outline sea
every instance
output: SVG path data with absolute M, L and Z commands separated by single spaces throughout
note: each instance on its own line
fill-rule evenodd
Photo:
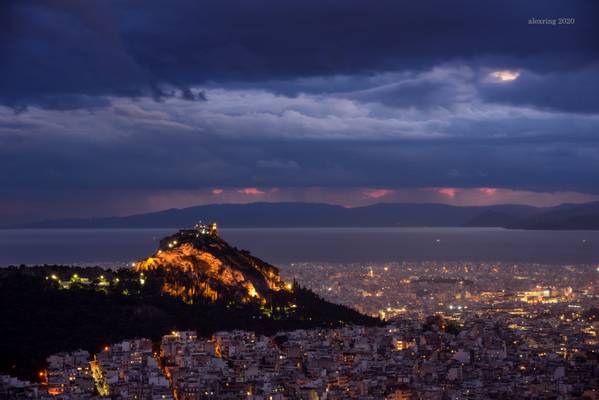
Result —
M 220 235 L 233 246 L 248 250 L 254 255 L 274 265 L 298 262 L 315 262 L 338 263 L 424 261 L 448 262 L 452 261 L 534 263 L 563 265 L 578 264 L 599 264 L 599 231 L 540 231 L 510 230 L 499 228 L 252 228 L 236 229 L 221 229 Z M 156 250 L 159 240 L 177 230 L 173 229 L 40 229 L 0 230 L 0 266 L 50 264 L 122 266 L 150 255 Z

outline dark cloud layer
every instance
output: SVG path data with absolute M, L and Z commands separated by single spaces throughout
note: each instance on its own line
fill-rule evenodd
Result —
M 36 105 L 58 109 L 102 106 L 102 101 L 95 102 L 87 96 L 113 95 L 126 96 L 152 95 L 158 99 L 169 95 L 171 88 L 184 88 L 185 98 L 191 98 L 188 88 L 210 82 L 284 80 L 314 76 L 369 74 L 382 71 L 417 70 L 448 61 L 461 60 L 497 66 L 523 68 L 541 73 L 550 70 L 577 69 L 597 59 L 596 39 L 599 35 L 599 26 L 593 18 L 599 14 L 599 5 L 592 1 L 489 1 L 482 5 L 476 1 L 457 0 L 448 5 L 444 0 L 420 2 L 334 0 L 330 1 L 313 0 L 295 1 L 262 0 L 250 2 L 238 0 L 199 1 L 192 0 L 158 1 L 24 1 L 6 1 L 2 7 L 3 31 L 0 37 L 0 88 L 0 101 L 15 108 Z M 533 17 L 540 18 L 575 17 L 577 24 L 570 26 L 531 26 L 526 22 Z
M 487 186 L 546 191 L 580 191 L 599 194 L 599 157 L 599 140 L 592 140 L 573 145 L 539 138 L 525 142 L 520 139 L 497 139 L 477 141 L 455 139 L 443 141 L 356 141 L 346 142 L 311 140 L 223 140 L 219 138 L 200 136 L 195 138 L 166 135 L 135 135 L 117 142 L 98 143 L 72 138 L 60 137 L 60 147 L 55 147 L 56 137 L 34 136 L 1 153 L 5 173 L 0 176 L 0 186 L 15 190 L 31 188 L 50 190 L 102 190 L 185 189 L 220 187 L 382 187 L 483 187 Z
M 214 0 L 210 1 L 104 0 L 8 0 L 0 3 L 0 217 L 14 222 L 52 215 L 104 215 L 135 210 L 135 203 L 147 205 L 160 196 L 160 207 L 169 207 L 166 193 L 201 192 L 203 201 L 218 201 L 210 195 L 215 187 L 231 201 L 247 197 L 309 200 L 315 192 L 340 200 L 343 193 L 372 193 L 359 201 L 376 201 L 398 191 L 417 190 L 434 199 L 460 192 L 465 203 L 469 196 L 491 196 L 498 191 L 577 192 L 572 199 L 583 200 L 599 194 L 599 23 L 599 3 L 591 0 L 499 1 L 434 0 L 422 2 L 387 0 Z M 574 25 L 532 25 L 528 19 L 575 17 Z

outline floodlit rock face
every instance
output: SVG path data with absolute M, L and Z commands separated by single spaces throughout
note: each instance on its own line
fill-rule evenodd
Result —
M 277 291 L 285 288 L 277 268 L 251 255 L 246 251 L 236 249 L 220 238 L 216 233 L 199 229 L 180 230 L 174 235 L 162 239 L 155 254 L 135 264 L 134 270 L 138 272 L 153 271 L 162 276 L 164 292 L 191 301 L 199 296 L 215 300 L 222 297 L 232 297 L 248 300 L 253 298 L 265 301 L 271 291 Z

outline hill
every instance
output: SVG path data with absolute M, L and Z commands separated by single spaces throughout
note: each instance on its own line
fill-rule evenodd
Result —
M 193 229 L 182 230 L 161 240 L 158 249 L 155 254 L 135 264 L 134 271 L 141 273 L 152 272 L 159 275 L 163 283 L 162 291 L 181 298 L 188 302 L 199 296 L 213 300 L 224 297 L 244 301 L 254 298 L 263 302 L 274 293 L 292 289 L 292 283 L 285 284 L 281 279 L 277 268 L 253 256 L 249 252 L 232 247 L 218 236 L 216 224 L 211 227 L 201 225 Z
M 189 231 L 181 231 L 164 239 L 154 255 L 136 264 L 134 269 L 109 270 L 63 266 L 13 267 L 0 269 L 0 313 L 3 339 L 0 343 L 0 371 L 31 379 L 45 364 L 45 358 L 50 354 L 82 348 L 94 353 L 107 344 L 133 337 L 147 337 L 157 340 L 164 334 L 173 330 L 194 329 L 204 336 L 220 330 L 247 329 L 267 334 L 283 330 L 342 326 L 348 324 L 373 325 L 382 322 L 344 306 L 328 303 L 309 290 L 290 282 L 283 282 L 276 268 L 244 251 L 230 246 L 215 234 Z

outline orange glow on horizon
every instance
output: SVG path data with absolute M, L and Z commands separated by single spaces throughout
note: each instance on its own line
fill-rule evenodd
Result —
M 459 189 L 446 187 L 447 188 L 440 188 L 436 189 L 437 193 L 441 194 L 450 198 L 454 198 L 459 191 Z
M 365 193 L 366 196 L 370 198 L 377 199 L 387 196 L 394 193 L 394 190 L 386 189 L 375 189 L 371 190 L 367 190 Z
M 238 192 L 243 194 L 250 195 L 261 195 L 265 194 L 265 192 L 255 187 L 247 187 L 249 188 L 245 188 L 238 190 Z
M 495 188 L 479 188 L 478 191 L 486 195 L 490 196 L 494 195 L 497 191 L 497 189 Z

